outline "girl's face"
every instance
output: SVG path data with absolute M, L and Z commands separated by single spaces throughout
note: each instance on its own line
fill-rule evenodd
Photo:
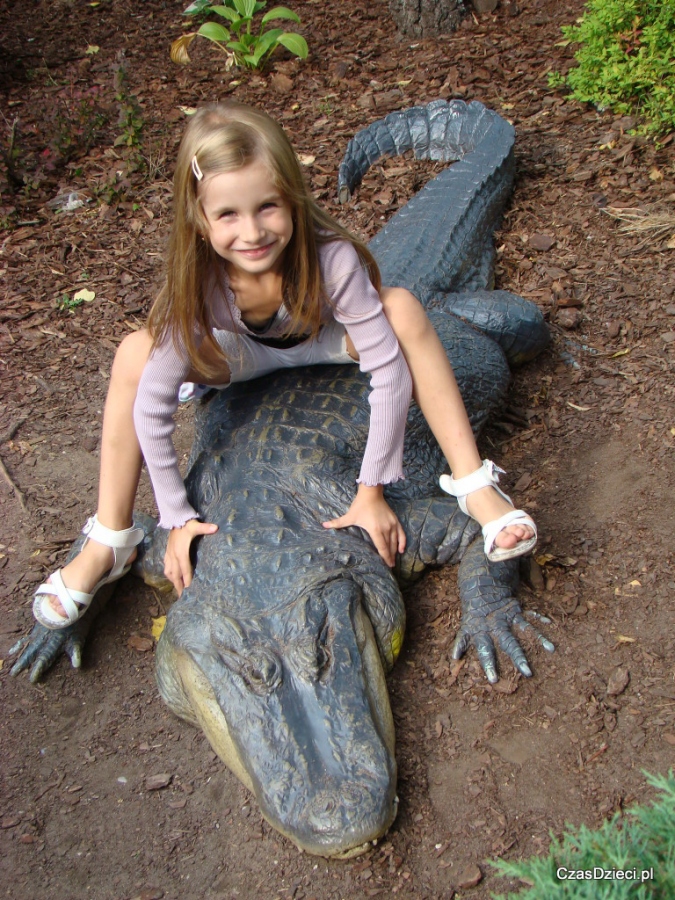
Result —
M 256 161 L 240 169 L 206 177 L 199 188 L 199 195 L 208 225 L 208 237 L 215 252 L 226 261 L 231 274 L 263 275 L 272 272 L 281 275 L 284 254 L 293 233 L 292 209 L 274 183 L 266 166 L 262 162 Z

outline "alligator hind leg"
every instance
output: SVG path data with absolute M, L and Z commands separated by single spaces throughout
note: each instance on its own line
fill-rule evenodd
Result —
M 535 358 L 550 343 L 550 334 L 542 313 L 535 304 L 508 291 L 500 290 L 476 290 L 464 293 L 446 293 L 439 291 L 430 291 L 420 296 L 420 301 L 430 316 L 443 314 L 458 317 L 472 325 L 499 345 L 503 351 L 511 368 L 520 365 Z

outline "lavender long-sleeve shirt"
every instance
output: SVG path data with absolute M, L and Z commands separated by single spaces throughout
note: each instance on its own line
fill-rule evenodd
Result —
M 402 463 L 405 422 L 412 392 L 412 380 L 397 340 L 386 318 L 378 295 L 351 244 L 345 241 L 333 241 L 319 247 L 322 278 L 331 304 L 325 303 L 321 311 L 322 322 L 328 322 L 332 318 L 343 324 L 359 355 L 359 368 L 372 376 L 369 402 L 371 407 L 370 428 L 358 481 L 367 485 L 387 484 L 403 478 Z M 186 354 L 179 351 L 170 335 L 152 353 L 143 371 L 134 408 L 134 418 L 137 435 L 149 472 L 160 514 L 160 526 L 167 528 L 180 527 L 198 515 L 188 502 L 172 440 L 174 428 L 173 416 L 178 404 L 178 391 L 191 369 Z M 226 278 L 213 274 L 206 283 L 206 299 L 214 329 L 251 334 L 243 321 Z M 284 306 L 264 337 L 279 337 L 284 334 L 290 318 Z

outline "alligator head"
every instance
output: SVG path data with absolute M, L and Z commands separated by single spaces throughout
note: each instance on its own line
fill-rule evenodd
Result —
M 267 821 L 304 851 L 325 856 L 350 856 L 361 852 L 388 829 L 397 812 L 394 729 L 377 642 L 364 605 L 363 588 L 349 577 L 334 577 L 312 585 L 290 603 L 250 616 L 212 615 L 195 599 L 196 591 L 173 606 L 158 647 L 157 670 L 161 695 L 175 713 L 202 728 L 216 752 L 240 780 L 253 792 Z

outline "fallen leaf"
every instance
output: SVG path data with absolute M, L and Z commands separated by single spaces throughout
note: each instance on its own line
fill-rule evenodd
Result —
M 314 155 L 300 155 L 299 158 L 300 163 L 305 166 L 311 166 L 315 162 L 316 158 Z
M 610 359 L 614 359 L 628 354 L 631 352 L 631 348 L 627 348 L 616 352 L 609 357 Z
M 568 401 L 567 404 L 570 407 L 578 411 L 589 411 L 593 408 L 589 407 L 584 407 L 580 406 Z
M 166 616 L 160 616 L 152 619 L 152 636 L 156 642 L 158 641 L 164 629 L 166 622 Z
M 669 249 L 675 249 L 675 233 L 668 241 L 665 246 Z
M 532 482 L 532 475 L 528 472 L 524 472 L 517 481 L 514 486 L 514 490 L 518 492 L 526 490 Z
M 73 296 L 73 300 L 76 301 L 92 302 L 95 299 L 96 293 L 88 289 L 84 288 L 79 291 Z
M 291 78 L 282 73 L 275 73 L 270 79 L 272 87 L 279 93 L 290 93 L 293 89 L 294 84 Z
M 663 181 L 664 175 L 658 167 L 653 166 L 649 173 L 649 179 L 655 182 L 659 182 Z
M 196 108 L 184 106 L 179 106 L 178 109 L 185 115 L 190 116 L 196 113 Z
M 509 695 L 514 693 L 518 690 L 519 684 L 519 680 L 509 680 L 501 679 L 495 684 L 491 685 L 492 689 L 500 693 Z
M 636 640 L 636 638 L 618 634 L 616 637 L 616 641 L 619 643 L 634 643 Z
M 100 47 L 96 45 L 91 45 L 90 43 L 85 51 L 86 55 L 93 55 L 97 54 L 100 50 Z

